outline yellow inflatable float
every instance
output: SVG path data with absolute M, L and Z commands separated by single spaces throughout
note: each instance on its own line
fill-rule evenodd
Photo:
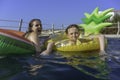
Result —
M 68 40 L 68 39 L 63 40 L 55 42 L 55 46 L 54 50 L 61 51 L 74 51 L 72 52 L 81 51 L 88 51 L 99 50 L 100 48 L 99 39 L 97 38 L 93 38 L 95 39 L 81 39 L 77 40 L 77 44 L 75 45 L 69 45 Z
M 90 51 L 99 50 L 100 49 L 100 45 L 99 38 L 98 37 L 94 38 L 86 37 L 77 39 L 77 40 L 76 44 L 71 45 L 69 42 L 69 39 L 67 38 L 65 33 L 61 33 L 59 34 L 55 34 L 54 37 L 52 37 L 49 41 L 48 39 L 47 43 L 52 42 L 54 42 L 54 46 L 53 50 L 57 51 L 72 52 L 82 52 L 85 51 L 83 52 Z
M 112 25 L 113 24 L 109 22 L 105 22 L 103 21 L 111 17 L 111 15 L 106 15 L 114 9 L 112 8 L 108 9 L 100 13 L 99 12 L 98 10 L 100 9 L 96 8 L 92 13 L 92 14 L 85 13 L 86 18 L 83 19 L 84 24 L 80 24 L 80 26 L 84 29 L 85 33 L 84 31 L 84 36 L 88 36 L 86 39 L 86 37 L 84 38 L 80 38 L 77 40 L 77 44 L 75 45 L 69 45 L 68 41 L 63 34 L 57 35 L 57 37 L 55 38 L 50 39 L 52 40 L 56 43 L 55 44 L 54 50 L 61 51 L 74 51 L 72 52 L 81 51 L 88 51 L 99 50 L 100 48 L 100 43 L 98 38 L 96 38 L 90 39 L 89 36 L 90 34 L 96 35 L 97 33 L 97 35 L 101 33 L 100 32 L 104 27 Z

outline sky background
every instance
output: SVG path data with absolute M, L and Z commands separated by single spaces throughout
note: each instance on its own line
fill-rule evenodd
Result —
M 18 29 L 18 27 L 20 19 L 23 19 L 23 23 L 24 21 L 22 30 L 23 29 L 25 30 L 27 26 L 29 21 L 34 18 L 40 18 L 43 24 L 43 29 L 50 28 L 51 28 L 51 25 L 54 24 L 56 29 L 62 26 L 62 23 L 66 28 L 66 25 L 73 24 L 73 23 L 78 24 L 82 23 L 82 21 L 81 19 L 85 17 L 84 14 L 85 12 L 90 13 L 98 6 L 100 11 L 105 10 L 110 8 L 114 8 L 116 10 L 120 10 L 120 0 L 0 0 L 0 26 L 3 26 L 5 28 L 7 25 L 7 28 L 11 28 Z

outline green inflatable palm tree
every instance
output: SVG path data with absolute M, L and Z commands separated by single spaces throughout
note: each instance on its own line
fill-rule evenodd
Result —
M 100 32 L 104 27 L 112 25 L 112 23 L 108 22 L 104 22 L 104 21 L 112 16 L 113 15 L 106 15 L 114 9 L 112 8 L 111 8 L 101 12 L 101 13 L 98 12 L 99 10 L 98 6 L 96 9 L 95 7 L 95 9 L 91 14 L 85 13 L 86 18 L 83 18 L 82 20 L 84 24 L 80 24 L 81 27 L 84 28 L 85 32 L 85 36 L 87 36 L 91 34 L 99 34 Z

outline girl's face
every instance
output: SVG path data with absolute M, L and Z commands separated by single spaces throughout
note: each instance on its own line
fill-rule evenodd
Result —
M 35 21 L 31 24 L 33 25 L 32 28 L 33 31 L 39 33 L 37 34 L 41 34 L 42 28 L 40 25 L 42 24 L 38 21 Z
M 68 31 L 67 37 L 72 41 L 76 41 L 78 38 L 80 34 L 80 33 L 77 28 L 73 27 L 71 28 L 69 28 Z

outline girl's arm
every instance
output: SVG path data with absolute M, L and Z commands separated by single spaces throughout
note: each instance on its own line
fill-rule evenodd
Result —
M 54 42 L 49 42 L 47 46 L 47 49 L 40 54 L 41 55 L 46 55 L 50 54 L 50 51 L 51 53 L 54 45 Z

